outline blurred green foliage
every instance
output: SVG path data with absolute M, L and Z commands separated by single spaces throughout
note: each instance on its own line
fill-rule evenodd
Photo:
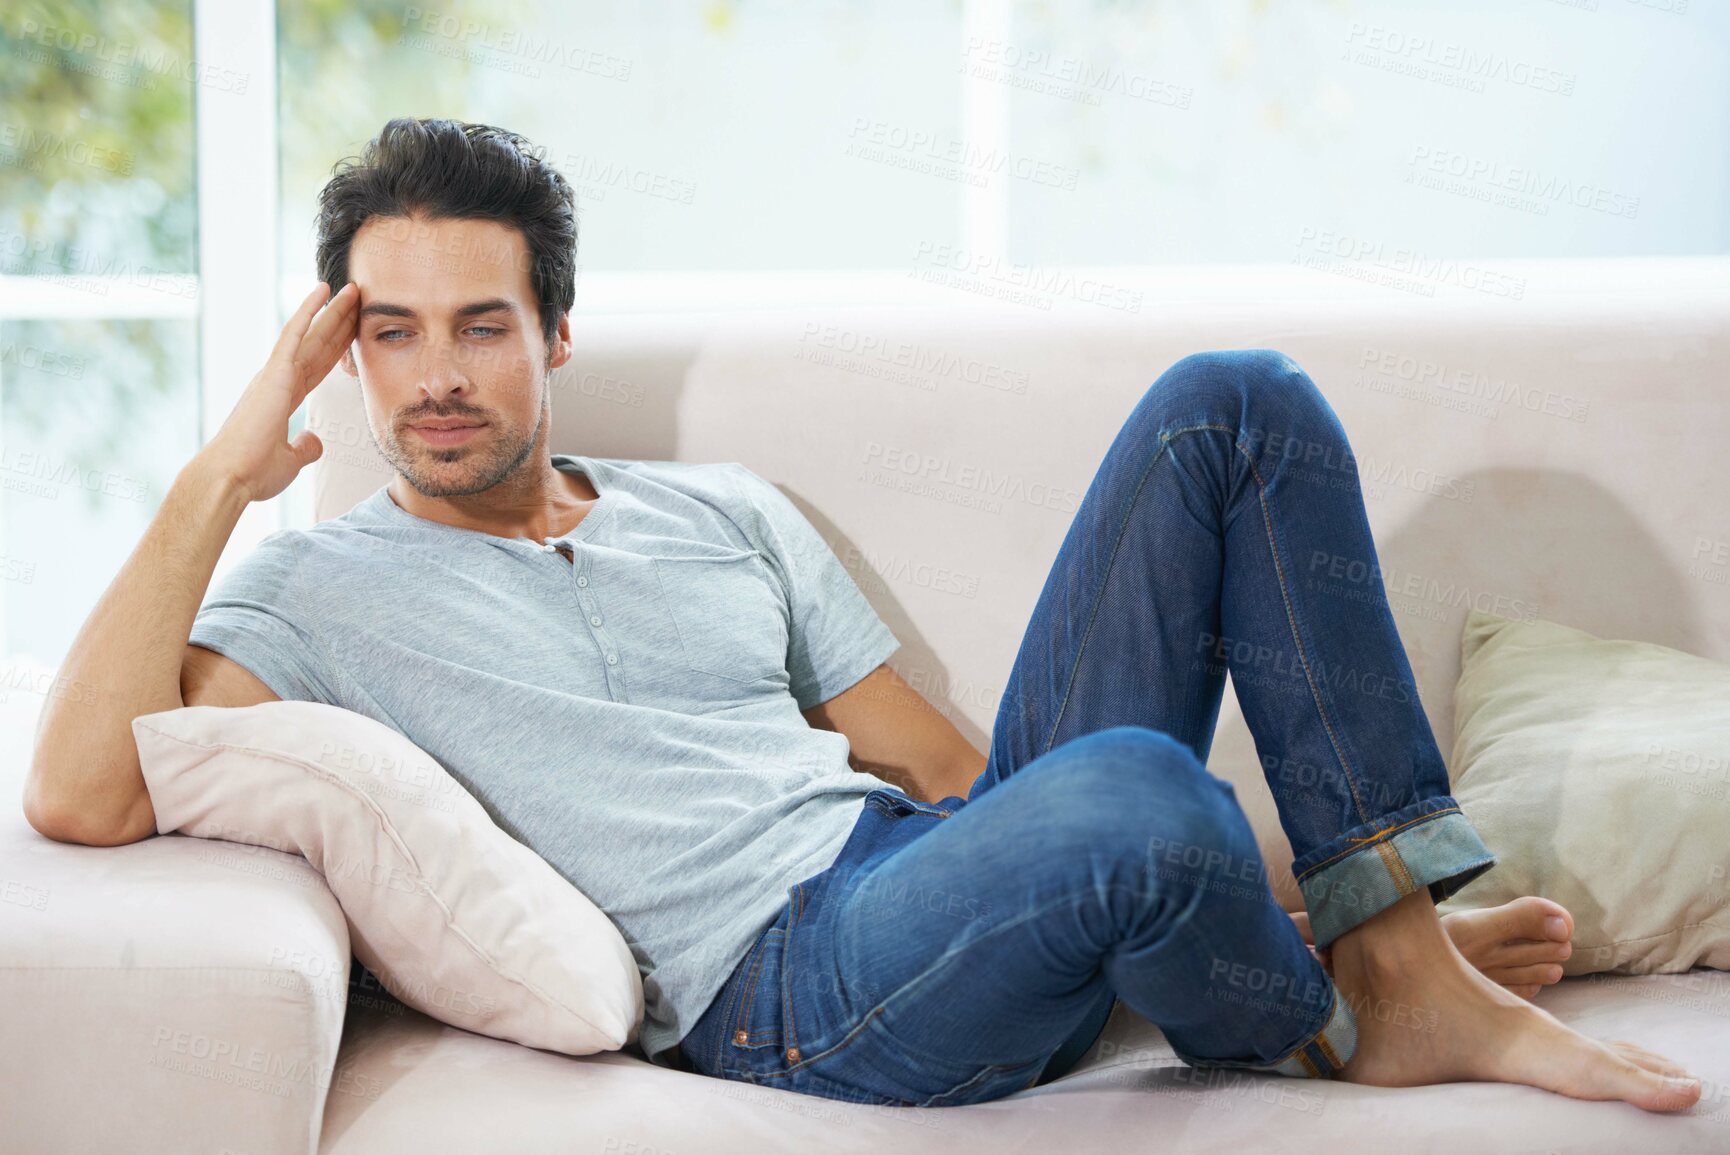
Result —
M 121 3 L 114 0 L 8 0 L 0 25 L 0 237 L 0 273 L 68 272 L 84 275 L 149 271 L 192 273 L 196 271 L 196 221 L 194 151 L 193 43 L 190 0 Z
M 424 39 L 455 50 L 459 44 L 416 35 L 406 20 L 412 9 L 396 0 L 277 0 L 284 269 L 310 263 L 316 195 L 341 159 L 355 155 L 393 117 L 446 117 L 468 120 L 473 114 L 472 63 L 461 54 L 441 54 L 414 45 Z M 433 7 L 446 18 L 482 20 L 496 27 L 534 21 L 533 6 L 514 0 L 481 4 L 441 3 Z
M 100 277 L 117 276 L 150 286 L 160 273 L 194 274 L 197 270 L 191 0 L 128 3 L 111 0 L 9 0 L 0 23 L 0 274 L 70 274 L 73 286 L 101 294 Z M 0 333 L 0 424 L 7 445 L 96 470 L 149 459 L 151 447 L 184 460 L 187 446 L 197 447 L 196 328 L 194 322 L 126 319 L 8 321 Z M 86 491 L 83 503 L 93 509 L 102 496 Z

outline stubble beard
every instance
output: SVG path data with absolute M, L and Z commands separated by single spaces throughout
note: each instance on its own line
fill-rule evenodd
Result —
M 519 426 L 502 426 L 491 416 L 482 437 L 486 444 L 442 448 L 420 443 L 410 446 L 404 442 L 415 434 L 399 437 L 393 427 L 382 439 L 375 436 L 375 443 L 388 464 L 420 494 L 427 497 L 461 497 L 487 491 L 515 474 L 534 451 L 547 417 L 546 392 L 532 429 L 524 433 Z M 441 413 L 433 410 L 416 416 L 463 416 L 469 411 L 457 410 Z

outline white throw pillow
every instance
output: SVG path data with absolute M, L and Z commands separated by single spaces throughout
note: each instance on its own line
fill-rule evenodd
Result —
M 636 1041 L 645 1007 L 639 969 L 622 935 L 606 915 L 539 856 L 500 829 L 477 801 L 436 761 L 395 730 L 356 712 L 311 701 L 275 701 L 243 708 L 187 707 L 137 717 L 132 726 L 159 829 L 301 853 L 325 878 L 347 917 L 355 955 L 403 1002 L 439 1020 L 478 1033 L 573 1056 L 610 1051 Z
M 1453 793 L 1499 862 L 1438 907 L 1443 911 L 1490 907 L 1527 893 L 1548 897 L 1568 908 L 1575 919 L 1574 954 L 1563 964 L 1565 974 L 1676 972 L 1695 966 L 1730 969 L 1730 666 L 1652 643 L 1604 639 L 1549 621 L 1508 619 L 1473 609 L 1464 624 L 1452 771 Z

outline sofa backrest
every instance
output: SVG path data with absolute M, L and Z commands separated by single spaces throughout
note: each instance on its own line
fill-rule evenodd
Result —
M 1605 636 L 1643 639 L 1730 661 L 1730 507 L 1722 478 L 1730 441 L 1730 262 L 1715 259 L 1507 264 L 1522 293 L 1475 292 L 1441 275 L 1403 291 L 1305 270 L 1175 270 L 1136 282 L 1139 297 L 1086 304 L 1081 294 L 992 302 L 948 286 L 910 284 L 900 303 L 618 316 L 573 312 L 576 355 L 554 375 L 552 450 L 606 457 L 742 462 L 782 488 L 815 524 L 904 645 L 890 663 L 983 749 L 1028 616 L 1080 498 L 1125 414 L 1161 371 L 1185 354 L 1209 348 L 1278 347 L 1307 369 L 1339 414 L 1355 449 L 1390 600 L 1439 743 L 1450 758 L 1461 627 L 1468 608 L 1549 619 Z M 337 372 L 312 395 L 308 422 L 327 444 L 314 481 L 316 518 L 335 516 L 391 478 L 368 436 L 357 382 Z M 1287 848 L 1233 695 L 1227 693 L 1209 768 L 1234 783 L 1259 832 L 1281 898 L 1295 907 Z

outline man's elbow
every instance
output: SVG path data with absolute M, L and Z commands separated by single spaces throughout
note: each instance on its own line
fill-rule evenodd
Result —
M 22 799 L 24 816 L 32 828 L 45 837 L 60 842 L 93 846 L 117 846 L 139 841 L 156 833 L 154 812 L 146 791 L 119 804 L 106 807 L 47 796 L 34 773 Z

